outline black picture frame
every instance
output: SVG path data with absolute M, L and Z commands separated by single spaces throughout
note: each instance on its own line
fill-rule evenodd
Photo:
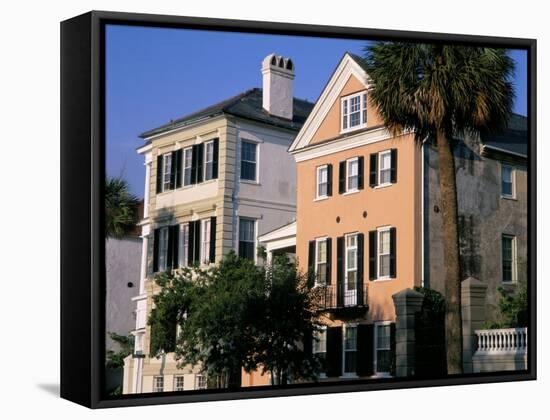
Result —
M 61 22 L 61 397 L 91 408 L 98 408 L 299 395 L 332 393 L 530 380 L 536 379 L 536 113 L 536 40 L 496 37 L 297 24 L 95 11 Z M 115 398 L 106 396 L 103 391 L 105 346 L 105 269 L 103 195 L 105 168 L 105 28 L 107 24 L 137 25 L 141 26 L 201 29 L 219 31 L 298 35 L 317 37 L 382 40 L 404 40 L 416 42 L 453 43 L 525 49 L 527 53 L 528 77 L 528 234 L 529 322 L 528 371 L 466 374 L 437 380 L 399 379 L 308 384 L 243 389 L 237 392 L 224 390 L 191 391 L 154 394 L 125 395 Z

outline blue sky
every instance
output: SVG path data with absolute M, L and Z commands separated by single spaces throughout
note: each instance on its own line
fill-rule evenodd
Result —
M 144 185 L 144 173 L 143 158 L 135 152 L 144 142 L 138 137 L 140 133 L 254 87 L 261 87 L 262 79 L 260 69 L 262 59 L 271 52 L 292 58 L 296 68 L 296 77 L 294 82 L 295 96 L 312 101 L 316 100 L 338 62 L 346 51 L 361 55 L 366 41 L 274 35 L 266 35 L 108 25 L 106 32 L 106 167 L 108 176 L 122 176 L 128 180 L 133 193 L 142 198 Z M 526 116 L 527 96 L 526 51 L 512 50 L 511 55 L 516 62 L 515 88 L 517 96 L 514 111 Z

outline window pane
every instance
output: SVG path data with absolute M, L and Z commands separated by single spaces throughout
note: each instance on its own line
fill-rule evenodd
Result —
M 244 141 L 242 143 L 242 160 L 253 162 L 256 162 L 256 145 L 257 144 Z
M 391 182 L 391 170 L 387 169 L 389 170 L 381 170 L 380 173 L 380 184 L 386 184 Z
M 377 328 L 377 342 L 376 344 L 378 349 L 389 349 L 390 347 L 390 326 L 388 325 L 378 325 Z
M 348 271 L 347 276 L 347 280 L 346 289 L 349 290 L 355 290 L 356 288 L 356 281 L 357 275 L 356 271 Z
M 354 176 L 358 174 L 358 160 L 353 160 L 348 162 L 348 172 L 349 176 Z
M 512 187 L 513 189 L 512 183 L 507 182 L 503 181 L 502 184 L 502 194 L 505 195 L 510 195 L 510 197 L 513 193 Z
M 378 350 L 377 353 L 377 369 L 376 369 L 378 373 L 389 373 L 391 370 L 391 351 L 389 350 Z
M 317 261 L 320 262 L 326 262 L 326 250 L 327 252 L 326 244 L 327 246 L 326 240 L 322 240 L 317 242 Z
M 357 354 L 354 350 L 350 352 L 346 352 L 345 357 L 345 372 L 348 373 L 355 373 L 357 370 Z
M 189 238 L 189 233 L 188 224 L 184 224 L 180 226 L 179 245 L 178 249 L 179 255 L 179 267 L 187 266 Z
M 345 349 L 348 350 L 354 350 L 356 349 L 357 329 L 356 327 L 347 327 L 345 330 Z
M 381 255 L 380 258 L 380 271 L 379 273 L 380 277 L 385 277 L 389 276 L 389 262 L 390 260 L 389 255 Z
M 385 169 L 390 169 L 391 167 L 391 153 L 382 153 L 380 159 L 380 167 L 382 170 Z
M 348 249 L 347 254 L 347 268 L 350 269 L 355 269 L 356 267 L 356 253 L 357 255 L 356 249 Z
M 383 254 L 389 254 L 390 250 L 390 245 L 389 240 L 390 238 L 390 234 L 388 230 L 384 231 L 380 231 L 380 237 L 379 235 L 380 245 L 380 253 Z
M 250 180 L 254 181 L 256 178 L 256 164 L 251 162 L 242 161 L 241 164 L 241 179 Z

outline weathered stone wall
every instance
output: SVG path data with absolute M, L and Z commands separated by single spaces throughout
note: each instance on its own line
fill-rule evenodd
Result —
M 527 247 L 527 173 L 524 161 L 503 155 L 481 155 L 481 143 L 476 138 L 469 137 L 455 146 L 455 158 L 459 215 L 459 225 L 462 278 L 473 277 L 487 283 L 486 308 L 487 320 L 494 320 L 497 314 L 497 307 L 499 298 L 498 287 L 502 286 L 501 240 L 502 234 L 516 235 L 517 242 L 518 279 L 526 279 Z M 424 153 L 424 284 L 444 294 L 445 269 L 443 257 L 441 213 L 440 209 L 437 150 L 432 146 L 425 145 Z M 502 161 L 514 165 L 516 176 L 516 199 L 501 198 L 501 169 Z

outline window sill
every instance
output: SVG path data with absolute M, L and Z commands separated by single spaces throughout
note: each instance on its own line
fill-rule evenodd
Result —
M 390 183 L 379 184 L 379 185 L 374 186 L 374 189 L 378 189 L 385 188 L 389 187 L 393 185 L 394 184 L 390 182 Z
M 317 197 L 313 200 L 314 202 L 323 201 L 329 199 L 329 196 L 319 196 L 321 197 Z
M 396 279 L 393 277 L 382 277 L 374 279 L 373 279 L 370 281 L 377 282 L 383 282 L 390 281 Z
M 342 379 L 357 379 L 360 377 L 356 374 L 352 373 L 345 373 L 339 377 Z
M 503 195 L 501 193 L 501 199 L 511 200 L 513 201 L 517 201 L 517 198 L 515 196 Z
M 240 179 L 239 181 L 245 184 L 256 185 L 260 186 L 261 184 L 260 185 L 259 181 L 248 180 L 244 179 Z
M 350 133 L 358 130 L 363 129 L 367 127 L 367 123 L 359 125 L 349 128 L 345 129 L 341 129 L 340 132 L 341 135 Z
M 356 189 L 355 190 L 347 191 L 342 194 L 342 195 L 347 196 L 345 195 L 350 195 L 355 194 L 360 192 L 362 190 Z

